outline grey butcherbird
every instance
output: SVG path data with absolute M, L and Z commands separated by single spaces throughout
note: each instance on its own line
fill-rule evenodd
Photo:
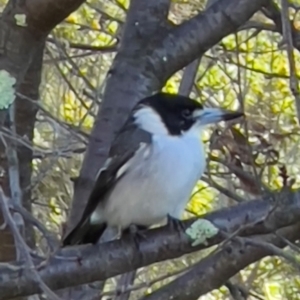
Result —
M 185 96 L 163 93 L 158 93 L 140 101 L 132 111 L 127 121 L 117 136 L 110 150 L 108 158 L 104 166 L 99 172 L 94 188 L 91 193 L 81 219 L 74 229 L 63 239 L 63 246 L 81 244 L 96 243 L 107 227 L 115 227 L 124 230 L 133 224 L 139 226 L 147 227 L 165 220 L 167 218 L 177 220 L 181 217 L 193 189 L 205 170 L 206 162 L 204 148 L 200 138 L 201 131 L 206 125 L 224 120 L 230 120 L 240 117 L 244 113 L 228 111 L 216 108 L 204 108 L 200 103 Z

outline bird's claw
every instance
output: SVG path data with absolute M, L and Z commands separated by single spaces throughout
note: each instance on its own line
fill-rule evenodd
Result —
M 139 226 L 135 225 L 130 225 L 129 228 L 125 229 L 123 232 L 123 234 L 126 234 L 130 236 L 135 244 L 138 250 L 140 250 L 140 241 L 146 239 L 146 234 L 145 236 L 144 232 L 146 229 L 146 227 Z
M 167 217 L 167 223 L 169 227 L 173 230 L 180 231 L 184 231 L 185 229 L 184 225 L 183 225 L 182 221 L 169 215 Z

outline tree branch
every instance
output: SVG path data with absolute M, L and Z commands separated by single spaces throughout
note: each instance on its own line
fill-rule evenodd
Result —
M 5 196 L 1 188 L 0 189 L 0 207 L 6 223 L 9 227 L 13 234 L 16 242 L 16 248 L 20 248 L 20 252 L 25 259 L 26 269 L 26 275 L 34 281 L 35 281 L 40 290 L 41 290 L 52 300 L 61 300 L 42 280 L 34 265 L 33 260 L 29 252 L 29 249 L 18 229 L 18 228 L 11 214 L 9 209 L 8 200 Z
M 49 33 L 56 25 L 60 23 L 70 14 L 74 11 L 78 9 L 81 4 L 85 2 L 84 0 L 62 0 L 58 1 L 54 0 L 47 0 L 43 1 L 35 0 L 26 0 L 26 6 L 24 6 L 24 10 L 26 17 L 26 23 L 31 31 L 36 35 L 40 34 L 44 36 L 44 35 Z
M 152 63 L 155 67 L 155 72 L 163 76 L 162 81 L 164 81 L 173 74 L 187 65 L 197 58 L 202 53 L 206 51 L 220 41 L 224 37 L 237 31 L 239 27 L 246 23 L 268 0 L 233 0 L 229 1 L 225 0 L 219 0 L 210 6 L 203 12 L 173 29 L 167 34 L 161 44 L 162 46 L 156 49 L 149 60 L 156 61 Z
M 216 211 L 204 216 L 208 220 L 221 230 L 204 244 L 195 247 L 191 246 L 191 239 L 182 232 L 173 231 L 167 226 L 150 230 L 145 233 L 145 239 L 141 240 L 138 250 L 130 237 L 96 246 L 86 246 L 72 247 L 58 251 L 55 256 L 50 258 L 47 265 L 38 271 L 44 283 L 54 290 L 109 278 L 157 262 L 178 257 L 184 254 L 200 250 L 217 244 L 232 236 L 248 236 L 260 234 L 266 234 L 299 222 L 300 216 L 300 192 L 286 193 L 284 197 L 279 195 L 273 198 L 242 203 L 233 207 Z M 21 272 L 14 271 L 15 268 L 0 268 L 0 300 L 37 293 L 40 291 L 34 279 L 26 276 Z M 184 221 L 185 228 L 189 227 L 196 219 Z
M 154 292 L 149 295 L 142 298 L 141 300 L 159 300 L 170 299 L 170 295 L 173 300 L 191 300 L 196 299 L 212 290 L 220 287 L 230 278 L 250 264 L 266 256 L 274 255 L 274 252 L 265 247 L 259 247 L 246 242 L 239 238 L 239 242 L 233 241 L 216 253 L 205 258 L 198 263 L 189 271 L 169 284 Z M 257 245 L 261 242 L 274 244 L 279 247 L 283 247 L 287 245 L 275 234 L 267 234 L 265 235 L 252 237 L 252 239 Z M 291 241 L 293 241 L 300 238 L 300 223 L 296 225 L 281 229 L 278 233 L 282 234 Z

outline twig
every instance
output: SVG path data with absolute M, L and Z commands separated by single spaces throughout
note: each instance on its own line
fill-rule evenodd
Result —
M 124 294 L 130 294 L 129 292 L 135 291 L 139 290 L 143 288 L 149 288 L 155 284 L 156 283 L 175 276 L 183 274 L 183 273 L 188 271 L 191 267 L 188 267 L 183 269 L 172 272 L 173 273 L 168 273 L 164 275 L 158 277 L 148 282 L 143 282 L 139 284 L 133 286 L 129 285 L 125 286 L 121 286 L 121 289 L 117 289 L 101 293 L 101 296 L 112 296 Z
M 264 187 L 263 189 L 262 183 L 257 171 L 255 164 L 255 160 L 252 154 L 253 153 L 252 148 L 249 142 L 249 138 L 250 136 L 249 132 L 248 123 L 246 120 L 244 123 L 243 121 L 243 128 L 245 133 L 246 141 L 246 146 L 248 151 L 252 169 L 253 173 L 253 179 L 256 186 L 258 190 L 262 193 L 264 192 Z M 238 35 L 239 34 L 235 33 L 236 51 L 236 59 L 238 64 L 237 68 L 238 68 L 237 76 L 238 88 L 237 96 L 240 104 L 240 108 L 244 113 L 245 111 L 245 104 L 243 100 L 243 91 L 241 86 L 242 84 L 241 72 L 241 68 L 239 67 L 240 61 L 238 46 L 239 44 Z M 259 30 L 254 33 L 258 34 L 260 32 Z
M 265 242 L 260 240 L 256 240 L 249 238 L 239 237 L 237 238 L 242 240 L 247 244 L 253 246 L 262 248 L 266 250 L 274 255 L 281 257 L 282 257 L 294 267 L 300 270 L 300 264 L 298 260 L 291 254 L 268 242 Z
M 237 194 L 232 192 L 228 189 L 220 185 L 215 181 L 213 180 L 211 176 L 209 177 L 204 177 L 200 178 L 203 179 L 201 180 L 207 183 L 212 187 L 229 198 L 239 203 L 245 201 L 245 199 L 241 197 Z
M 6 268 L 13 271 L 19 271 L 23 269 L 23 267 L 21 266 L 6 262 L 0 262 L 0 268 L 1 268 L 5 269 Z
M 194 85 L 195 79 L 202 56 L 201 57 L 189 64 L 185 69 L 183 73 L 182 79 L 180 83 L 179 90 L 179 94 L 188 96 L 191 93 L 193 85 Z
M 34 279 L 37 283 L 41 289 L 47 296 L 51 300 L 63 300 L 59 297 L 44 283 L 36 269 L 31 256 L 28 250 L 27 244 L 26 244 L 17 227 L 10 212 L 9 207 L 8 200 L 4 194 L 2 189 L 0 186 L 0 206 L 3 216 L 13 235 L 15 240 L 16 244 L 19 244 L 22 249 L 22 253 L 25 257 L 26 269 L 32 272 Z
M 231 296 L 234 300 L 247 300 L 248 296 L 248 291 L 245 290 L 245 288 L 239 285 L 235 284 L 229 280 L 225 283 L 225 284 Z
M 60 120 L 54 116 L 45 108 L 40 103 L 40 101 L 31 98 L 24 95 L 20 93 L 16 93 L 16 97 L 17 96 L 32 103 L 37 106 L 37 108 L 43 112 L 45 116 L 46 116 L 51 120 L 62 127 L 72 135 L 78 140 L 84 144 L 87 144 L 86 140 L 88 140 L 89 136 L 88 134 L 82 132 L 81 133 L 79 129 L 73 127 L 69 124 Z
M 68 43 L 68 47 L 75 49 L 88 51 L 92 51 L 106 53 L 112 53 L 117 51 L 118 47 L 118 43 L 115 43 L 111 45 L 103 46 L 96 46 L 87 44 L 83 44 L 70 42 Z M 58 45 L 59 41 L 53 37 L 48 37 L 47 40 L 47 42 L 57 45 Z
M 298 253 L 300 253 L 300 249 L 296 244 L 291 242 L 287 239 L 281 235 L 277 233 L 275 233 L 276 235 L 277 236 L 283 241 L 294 251 Z
M 59 242 L 45 227 L 42 223 L 41 223 L 35 218 L 24 208 L 23 207 L 13 203 L 12 205 L 12 209 L 22 215 L 23 218 L 29 222 L 39 230 L 47 241 L 51 252 L 52 252 L 56 249 L 59 244 Z
M 9 178 L 10 188 L 12 200 L 15 203 L 21 205 L 22 203 L 22 193 L 20 187 L 20 182 L 19 165 L 15 142 L 11 140 L 6 140 L 2 137 L 3 144 L 5 145 L 8 164 Z M 13 137 L 16 137 L 15 114 L 15 104 L 13 103 L 9 109 L 9 119 L 10 127 L 12 134 Z
M 0 137 L 5 148 L 6 157 L 7 157 L 8 168 L 9 184 L 11 196 L 11 202 L 15 204 L 22 205 L 22 192 L 20 186 L 20 181 L 19 164 L 17 152 L 16 148 L 16 144 L 17 136 L 15 122 L 15 102 L 10 107 L 8 111 L 8 126 L 10 129 L 12 138 L 8 137 L 4 138 L 4 134 L 0 134 Z M 19 233 L 20 231 L 24 237 L 24 222 L 21 216 L 15 213 L 12 217 L 14 219 L 14 223 L 19 229 Z M 22 253 L 22 249 L 18 243 L 16 243 L 16 254 L 17 260 L 21 260 Z

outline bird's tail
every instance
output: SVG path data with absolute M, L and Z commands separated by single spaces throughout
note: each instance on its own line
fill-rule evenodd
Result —
M 107 227 L 105 223 L 95 224 L 91 224 L 89 219 L 88 219 L 83 222 L 79 222 L 77 226 L 63 239 L 62 247 L 71 246 L 71 245 L 92 244 L 96 244 L 99 239 Z

